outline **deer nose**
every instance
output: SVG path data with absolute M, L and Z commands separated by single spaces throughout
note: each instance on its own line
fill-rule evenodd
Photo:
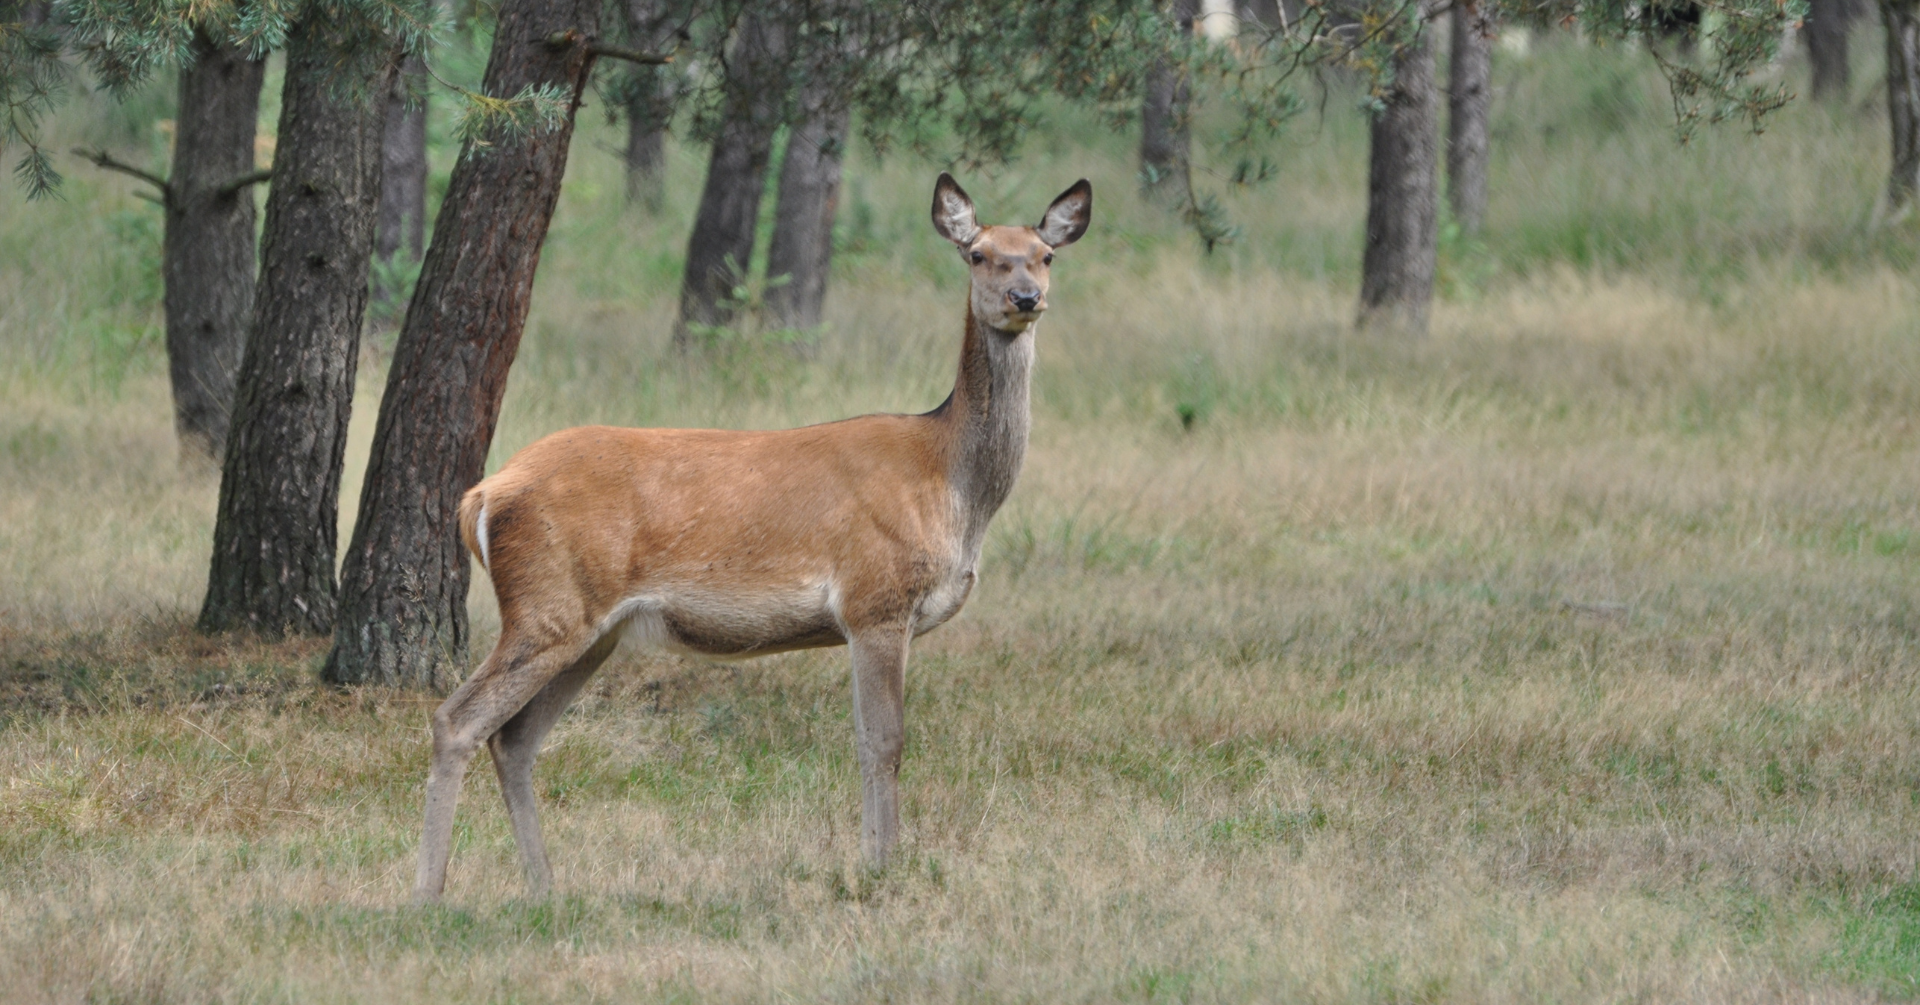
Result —
M 1008 299 L 1019 312 L 1032 312 L 1037 308 L 1042 294 L 1037 290 L 1025 290 L 1015 289 L 1008 292 Z

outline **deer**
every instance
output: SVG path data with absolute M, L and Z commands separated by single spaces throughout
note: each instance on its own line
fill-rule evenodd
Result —
M 531 896 L 548 895 L 553 877 L 538 818 L 531 772 L 541 744 L 567 706 L 623 638 L 683 655 L 728 661 L 841 644 L 850 648 L 855 742 L 861 779 L 861 854 L 871 868 L 884 868 L 899 836 L 898 778 L 905 742 L 905 675 L 911 640 L 952 619 L 973 591 L 986 530 L 1021 472 L 1031 424 L 1029 385 L 1054 252 L 1084 236 L 1091 218 L 1092 186 L 1083 178 L 1053 200 L 1036 226 L 981 226 L 970 196 L 944 172 L 935 184 L 931 214 L 935 231 L 958 248 L 971 277 L 956 385 L 943 403 L 925 414 L 875 414 L 794 429 L 766 431 L 577 427 L 550 434 L 522 450 L 462 496 L 458 526 L 466 548 L 489 574 L 498 602 L 501 634 L 489 655 L 432 714 L 432 749 L 414 901 L 432 903 L 444 893 L 458 795 L 468 765 L 482 743 L 489 748 Z

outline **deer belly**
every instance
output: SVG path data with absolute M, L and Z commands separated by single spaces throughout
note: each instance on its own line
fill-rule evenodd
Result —
M 793 650 L 844 644 L 844 639 L 822 589 L 740 596 L 717 596 L 690 594 L 636 598 L 622 605 L 624 630 L 629 641 L 665 650 L 709 658 L 745 658 Z

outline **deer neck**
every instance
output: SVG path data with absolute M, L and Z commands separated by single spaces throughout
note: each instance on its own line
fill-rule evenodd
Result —
M 977 556 L 988 522 L 1009 495 L 1022 466 L 1031 423 L 1029 383 L 1034 355 L 1034 326 L 1016 334 L 999 331 L 976 319 L 970 305 L 955 391 L 936 414 L 948 425 L 950 448 L 947 470 L 959 512 L 964 551 L 970 556 Z

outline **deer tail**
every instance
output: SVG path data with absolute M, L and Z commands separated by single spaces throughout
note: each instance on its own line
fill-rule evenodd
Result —
M 484 568 L 491 572 L 486 521 L 486 499 L 484 485 L 477 485 L 463 494 L 458 513 L 459 527 L 463 542 L 468 551 L 478 558 Z

